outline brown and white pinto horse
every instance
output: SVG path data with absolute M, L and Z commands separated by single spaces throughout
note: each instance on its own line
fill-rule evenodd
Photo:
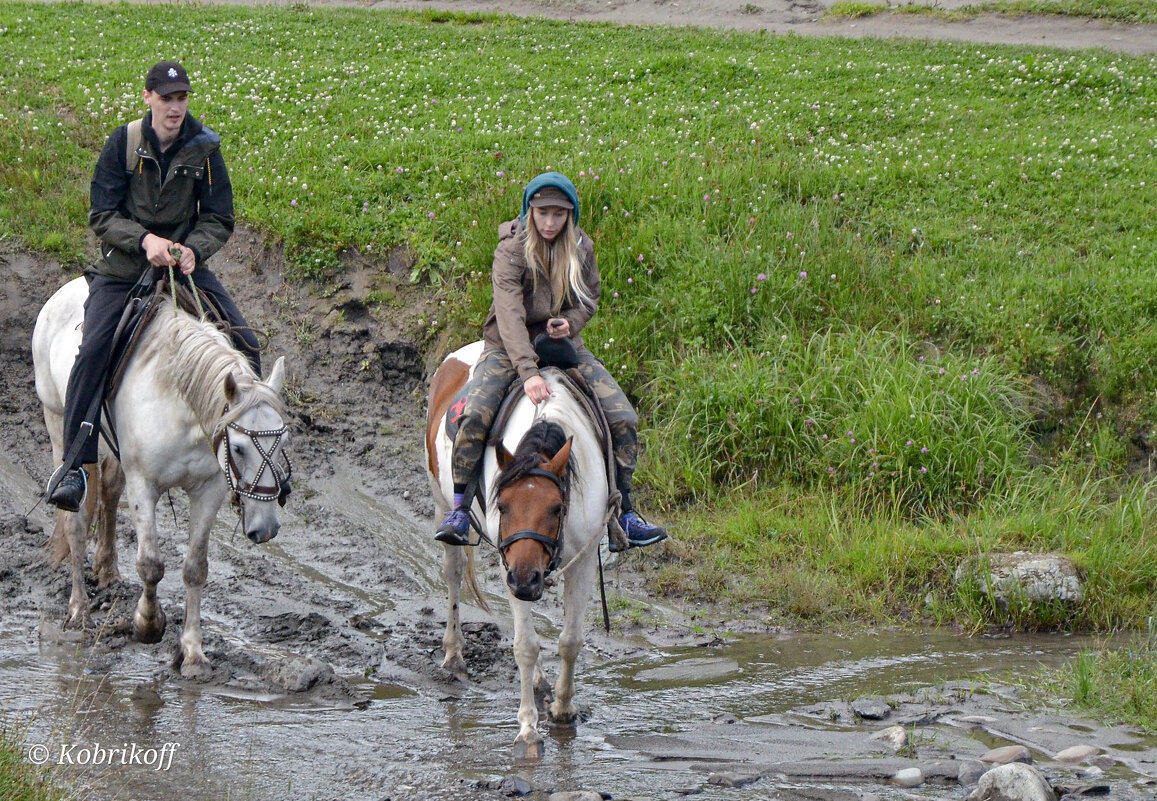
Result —
M 540 661 L 540 647 L 533 624 L 531 604 L 542 596 L 546 577 L 561 564 L 564 586 L 564 618 L 558 647 L 561 664 L 548 714 L 554 722 L 572 724 L 579 713 L 573 701 L 575 664 L 584 641 L 583 624 L 596 573 L 599 542 L 607 528 L 608 490 L 606 463 L 599 437 L 585 410 L 553 368 L 542 372 L 554 395 L 536 406 L 523 394 L 517 402 L 497 447 L 486 447 L 480 484 L 487 502 L 485 513 L 475 504 L 475 511 L 491 541 L 498 545 L 506 572 L 506 582 L 514 623 L 514 655 L 519 668 L 521 695 L 515 751 L 517 757 L 540 757 L 543 739 L 536 729 L 539 719 L 534 693 L 535 685 L 546 684 Z M 472 373 L 484 343 L 476 342 L 448 355 L 431 380 L 426 432 L 427 463 L 438 520 L 449 510 L 454 492 L 450 466 L 452 445 L 444 430 L 447 410 Z M 474 547 L 445 546 L 444 574 L 449 588 L 443 666 L 457 676 L 466 675 L 459 611 L 460 589 L 465 570 L 468 580 L 473 576 Z

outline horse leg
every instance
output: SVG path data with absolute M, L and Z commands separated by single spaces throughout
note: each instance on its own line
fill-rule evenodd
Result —
M 548 710 L 552 721 L 562 724 L 572 724 L 578 715 L 578 709 L 573 700 L 575 692 L 574 678 L 577 659 L 584 643 L 583 624 L 591 588 L 592 570 L 591 560 L 587 558 L 575 564 L 572 571 L 564 578 L 564 620 L 558 646 L 560 661 L 559 673 L 554 688 L 554 700 Z
M 155 492 L 145 486 L 142 479 L 135 479 L 129 489 L 129 495 L 134 515 L 134 528 L 138 538 L 137 559 L 137 571 L 142 583 L 142 592 L 138 601 L 133 621 L 134 638 L 143 643 L 157 643 L 162 639 L 166 625 L 166 616 L 157 599 L 157 585 L 164 576 L 165 566 L 158 552 L 155 509 L 158 498 Z
M 86 494 L 84 503 L 76 513 L 58 512 L 53 539 L 65 538 L 67 542 L 72 574 L 72 586 L 67 614 L 63 628 L 75 624 L 82 628 L 86 628 L 89 622 L 89 602 L 84 582 L 84 571 L 87 552 L 87 536 L 90 523 L 96 510 L 97 500 L 97 492 L 91 491 Z M 86 479 L 90 488 L 95 488 L 99 481 L 99 473 L 95 465 L 85 465 Z
M 531 603 L 511 598 L 511 607 L 514 619 L 515 632 L 514 639 L 514 656 L 519 669 L 520 687 L 520 705 L 518 714 L 520 729 L 513 745 L 516 758 L 536 759 L 542 756 L 542 737 L 537 730 L 539 716 L 534 693 L 535 675 L 538 664 L 540 649 L 531 614 Z
M 119 572 L 115 545 L 117 508 L 125 483 L 124 474 L 117 460 L 109 455 L 102 462 L 100 472 L 100 500 L 96 528 L 96 539 L 97 543 L 94 561 L 94 572 L 100 587 L 106 587 L 121 580 Z
M 464 643 L 460 619 L 460 608 L 461 588 L 464 566 L 467 556 L 473 557 L 473 553 L 463 553 L 468 549 L 461 546 L 444 545 L 444 576 L 447 586 L 448 597 L 447 620 L 443 641 L 445 656 L 442 667 L 458 678 L 464 680 L 467 676 L 467 669 L 464 657 Z
M 84 580 L 84 573 L 87 551 L 86 535 L 88 523 L 87 504 L 76 513 L 57 511 L 55 528 L 49 543 L 50 552 L 55 553 L 58 564 L 68 559 L 71 573 L 71 590 L 66 617 L 62 623 L 62 629 L 75 625 L 82 629 L 87 628 L 90 619 L 89 612 L 89 601 Z
M 207 579 L 208 565 L 207 551 L 211 527 L 225 495 L 224 485 L 219 476 L 215 476 L 207 485 L 189 492 L 190 506 L 190 536 L 188 549 L 183 568 L 183 577 L 186 593 L 185 619 L 181 637 L 181 649 L 174 663 L 180 670 L 183 677 L 194 679 L 208 679 L 212 673 L 211 666 L 202 649 L 201 610 L 201 599 Z

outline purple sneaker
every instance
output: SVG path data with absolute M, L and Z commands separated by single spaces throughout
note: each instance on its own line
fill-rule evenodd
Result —
M 469 534 L 470 520 L 468 512 L 462 509 L 455 509 L 448 512 L 435 535 L 435 539 L 445 544 L 459 546 L 465 546 L 470 544 Z
M 668 532 L 661 527 L 649 523 L 633 510 L 627 512 L 622 515 L 619 522 L 626 534 L 631 548 L 649 546 L 668 538 Z

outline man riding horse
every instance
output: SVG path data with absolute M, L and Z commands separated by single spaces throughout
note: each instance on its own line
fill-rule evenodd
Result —
M 100 259 L 88 269 L 89 293 L 85 304 L 82 342 L 68 382 L 64 422 L 65 456 L 48 484 L 48 501 L 62 510 L 77 512 L 87 493 L 87 467 L 97 463 L 101 402 L 115 334 L 126 303 L 142 275 L 156 268 L 174 268 L 210 301 L 209 306 L 228 325 L 235 346 L 245 354 L 260 377 L 260 361 L 257 338 L 217 277 L 205 265 L 206 260 L 222 247 L 234 231 L 233 189 L 219 147 L 221 138 L 187 111 L 191 88 L 186 70 L 176 61 L 160 61 L 146 74 L 143 98 L 149 110 L 142 119 L 118 127 L 106 140 L 91 182 L 89 223 L 100 243 Z

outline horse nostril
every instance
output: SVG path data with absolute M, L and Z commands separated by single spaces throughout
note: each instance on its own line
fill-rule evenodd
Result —
M 279 531 L 279 524 L 274 524 L 266 529 L 256 529 L 246 532 L 248 538 L 255 544 L 261 544 L 269 541 L 276 537 Z

